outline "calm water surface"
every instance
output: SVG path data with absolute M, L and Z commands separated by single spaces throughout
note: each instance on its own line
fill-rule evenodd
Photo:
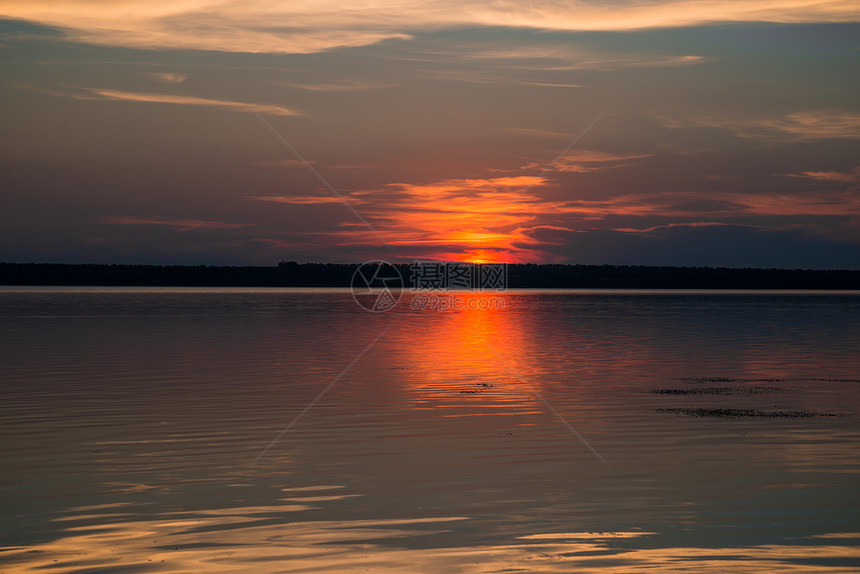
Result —
M 503 309 L 411 310 L 406 295 L 397 309 L 371 314 L 358 307 L 347 290 L 93 289 L 3 288 L 0 292 L 0 572 L 860 572 L 860 294 L 620 292 L 506 292 Z M 483 296 L 462 294 L 463 303 Z

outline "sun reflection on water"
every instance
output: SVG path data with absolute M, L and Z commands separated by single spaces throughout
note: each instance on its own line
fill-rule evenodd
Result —
M 520 536 L 497 545 L 423 547 L 420 538 L 443 534 L 454 524 L 469 518 L 453 516 L 424 519 L 316 521 L 290 521 L 287 513 L 305 508 L 292 506 L 264 507 L 242 507 L 213 511 L 167 513 L 157 519 L 118 520 L 108 518 L 97 524 L 68 527 L 63 538 L 35 546 L 6 549 L 2 558 L 5 572 L 30 572 L 47 570 L 60 573 L 88 571 L 188 572 L 353 572 L 369 570 L 376 572 L 472 572 L 485 573 L 507 571 L 566 572 L 573 568 L 583 573 L 628 572 L 689 572 L 722 573 L 727 571 L 748 573 L 783 572 L 858 572 L 860 533 L 832 533 L 786 545 L 767 544 L 727 548 L 685 547 L 654 547 L 647 541 L 656 533 L 641 531 L 546 533 Z M 91 514 L 66 517 L 67 522 L 91 521 Z

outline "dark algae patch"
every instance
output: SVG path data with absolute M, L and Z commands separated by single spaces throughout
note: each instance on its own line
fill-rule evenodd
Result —
M 709 383 L 774 383 L 797 382 L 801 381 L 824 382 L 860 383 L 860 379 L 848 378 L 745 378 L 723 377 L 683 377 L 675 379 L 684 383 L 696 384 Z
M 764 395 L 772 393 L 801 393 L 812 388 L 822 388 L 827 385 L 809 385 L 810 382 L 823 383 L 860 383 L 860 379 L 844 378 L 756 378 L 734 377 L 685 377 L 673 379 L 686 384 L 685 386 L 652 389 L 648 393 L 665 396 L 681 396 L 685 397 L 709 395 L 722 396 L 737 396 Z M 754 404 L 754 398 L 742 400 L 734 400 L 735 404 L 740 403 L 737 408 L 728 404 L 719 405 L 685 406 L 658 408 L 656 412 L 699 417 L 732 419 L 747 418 L 770 419 L 792 419 L 825 417 L 832 418 L 849 416 L 849 413 L 804 408 L 794 409 L 790 407 L 759 405 Z
M 678 407 L 674 408 L 660 408 L 655 410 L 657 412 L 677 414 L 701 417 L 724 418 L 802 418 L 825 417 L 842 417 L 846 414 L 804 410 L 771 410 L 751 409 L 729 408 L 691 408 Z
M 648 392 L 652 394 L 675 395 L 724 395 L 747 394 L 755 394 L 784 392 L 789 390 L 785 387 L 750 386 L 746 387 L 712 387 L 690 388 L 676 388 L 654 389 Z
M 784 383 L 791 380 L 796 381 L 809 379 L 759 378 L 707 377 L 689 377 L 674 379 L 690 386 L 680 388 L 676 387 L 650 389 L 649 394 L 672 395 L 746 395 L 787 392 L 795 389 L 770 383 Z M 712 386 L 698 386 L 708 383 Z M 717 387 L 715 383 L 721 383 Z

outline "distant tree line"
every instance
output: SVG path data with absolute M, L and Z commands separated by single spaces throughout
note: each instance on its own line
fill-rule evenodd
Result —
M 0 263 L 0 285 L 89 286 L 216 286 L 249 287 L 348 287 L 359 264 L 305 263 L 283 261 L 276 266 L 171 266 L 147 265 L 60 264 Z M 507 288 L 726 289 L 809 289 L 860 290 L 860 270 L 807 270 L 730 268 L 538 264 L 512 264 L 507 266 Z M 397 264 L 406 286 L 410 286 L 410 264 Z

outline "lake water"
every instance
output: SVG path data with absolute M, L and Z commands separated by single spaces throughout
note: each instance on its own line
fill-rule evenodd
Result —
M 459 310 L 413 310 L 406 294 L 397 307 L 381 314 L 363 311 L 346 290 L 3 288 L 0 292 L 0 450 L 0 572 L 860 572 L 860 294 L 554 291 L 456 295 Z

